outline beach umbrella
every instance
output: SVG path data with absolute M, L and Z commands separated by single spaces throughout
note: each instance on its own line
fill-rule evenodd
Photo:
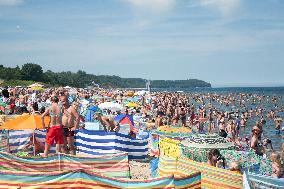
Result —
M 106 109 L 118 111 L 116 110 L 122 110 L 122 106 L 118 103 L 110 102 L 105 102 L 103 103 L 98 106 L 101 110 Z
M 138 104 L 131 102 L 126 105 L 126 106 L 130 107 L 128 108 L 140 106 Z
M 28 86 L 29 88 L 36 87 L 41 87 L 45 86 L 39 83 L 35 83 L 33 84 L 32 84 Z
M 146 94 L 147 93 L 149 92 L 144 90 L 143 90 L 141 91 L 137 91 L 135 94 L 135 95 L 142 96 Z
M 44 88 L 43 88 L 39 86 L 33 86 L 35 87 L 31 87 L 30 86 L 31 90 L 38 91 L 44 91 Z
M 133 91 L 129 91 L 127 92 L 123 95 L 130 97 L 134 96 L 134 92 Z
M 35 115 L 23 114 L 22 116 L 18 116 L 16 119 L 6 122 L 1 126 L 0 125 L 0 129 L 5 130 L 17 130 L 34 129 L 43 129 L 42 127 L 41 116 L 39 115 Z M 49 117 L 45 117 L 44 121 L 46 126 L 50 125 L 49 124 Z
M 71 87 L 69 86 L 65 86 L 64 89 L 71 89 Z

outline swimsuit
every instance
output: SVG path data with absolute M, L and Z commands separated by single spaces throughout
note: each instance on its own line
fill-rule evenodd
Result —
M 73 131 L 71 131 L 71 129 L 63 125 L 63 131 L 64 137 L 71 137 L 75 136 L 75 132 Z M 67 119 L 70 115 L 70 114 L 66 109 L 67 114 L 66 115 Z
M 61 126 L 52 126 L 48 129 L 47 130 L 46 139 L 46 143 L 51 146 L 55 143 L 54 142 L 55 140 L 56 144 L 63 144 L 64 142 L 64 140 Z
M 63 128 L 59 125 L 53 125 L 55 126 L 50 126 L 49 130 L 48 128 L 47 130 L 46 139 L 46 143 L 51 146 L 55 143 L 54 142 L 55 140 L 56 144 L 62 144 L 64 143 L 64 139 L 62 129 Z M 57 114 L 53 113 L 51 109 L 50 112 L 50 117 L 60 117 L 62 116 L 62 112 L 61 110 L 59 114 Z

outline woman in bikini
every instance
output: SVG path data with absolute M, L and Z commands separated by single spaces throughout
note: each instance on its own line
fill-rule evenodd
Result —
M 62 113 L 63 115 L 62 109 L 63 108 L 58 105 L 59 100 L 57 96 L 55 96 L 51 98 L 52 103 L 51 107 L 47 108 L 45 112 L 42 115 L 42 123 L 43 129 L 46 129 L 46 127 L 44 121 L 44 117 L 49 114 L 50 118 L 50 124 L 47 129 L 45 148 L 43 157 L 48 157 L 48 154 L 51 146 L 56 142 L 56 153 L 62 152 L 61 151 L 61 146 L 64 142 L 64 140 L 62 128 Z

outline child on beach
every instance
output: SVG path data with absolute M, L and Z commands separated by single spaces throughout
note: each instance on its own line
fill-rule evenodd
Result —
M 281 159 L 280 154 L 279 154 L 275 152 L 271 154 L 270 159 L 272 162 L 272 177 L 277 178 L 284 178 L 284 168 L 282 162 L 281 164 Z

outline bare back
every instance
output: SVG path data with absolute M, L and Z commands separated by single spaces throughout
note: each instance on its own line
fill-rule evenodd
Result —
M 58 126 L 62 124 L 62 110 L 60 109 L 63 109 L 59 107 L 58 104 L 53 103 L 49 110 L 50 116 L 50 124 L 53 126 Z

